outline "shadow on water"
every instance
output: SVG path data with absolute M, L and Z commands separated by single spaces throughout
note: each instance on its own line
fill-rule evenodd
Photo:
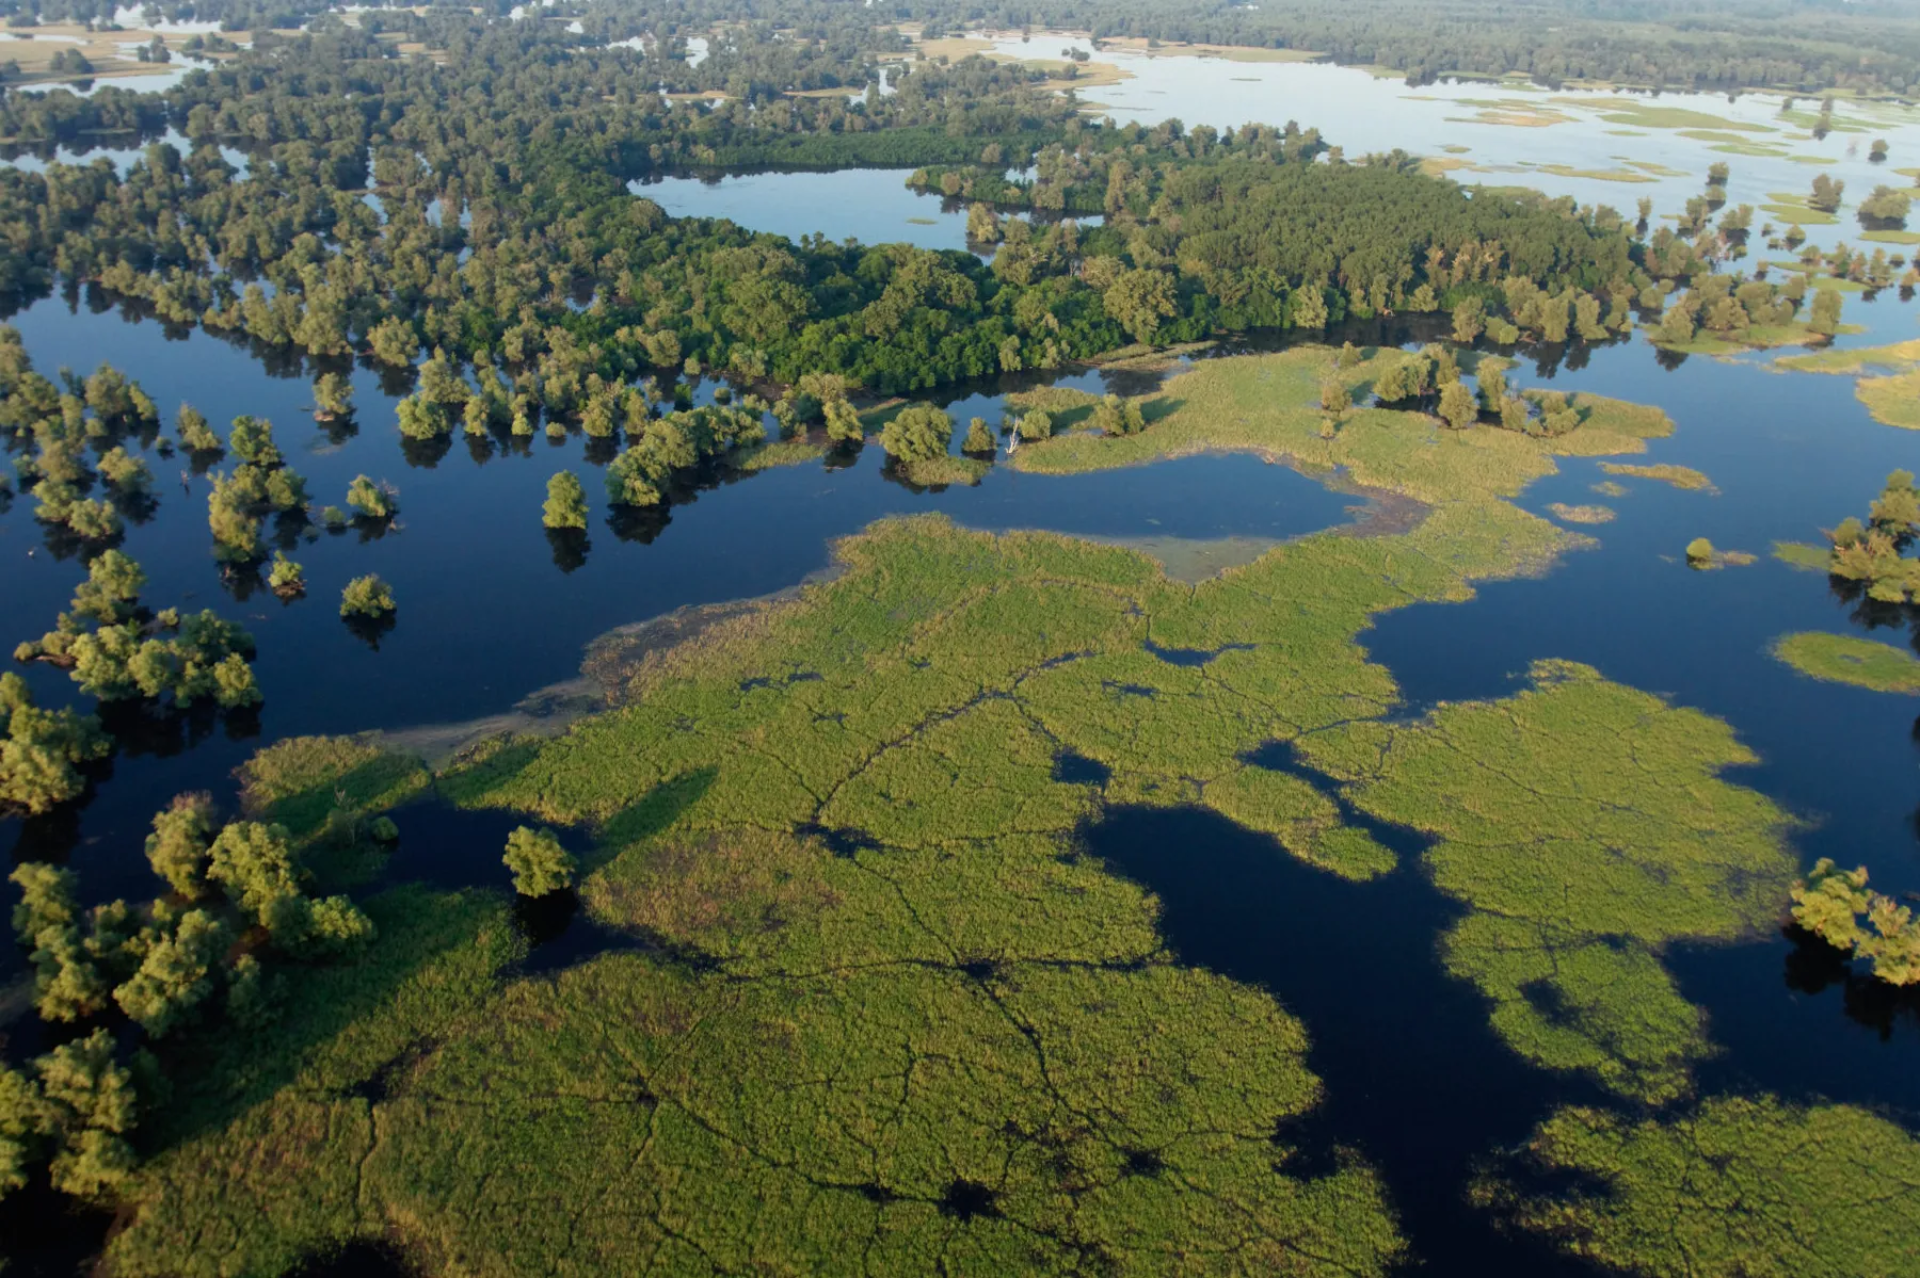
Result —
M 55 1192 L 43 1172 L 33 1176 L 25 1187 L 0 1198 L 0 1260 L 4 1260 L 4 1272 L 11 1278 L 68 1278 L 90 1271 L 90 1260 L 103 1248 L 114 1218 L 113 1213 L 88 1207 L 74 1199 Z
M 1353 1146 L 1381 1172 L 1422 1274 L 1482 1278 L 1489 1274 L 1572 1275 L 1592 1272 L 1533 1236 L 1505 1233 L 1462 1200 L 1476 1164 L 1500 1149 L 1518 1145 L 1557 1102 L 1598 1100 L 1592 1089 L 1530 1069 L 1493 1035 L 1482 998 L 1441 970 L 1435 942 L 1459 911 L 1425 882 L 1407 854 L 1419 836 L 1386 827 L 1403 862 L 1397 872 L 1370 883 L 1354 884 L 1295 861 L 1271 839 L 1206 810 L 1117 808 L 1082 829 L 1083 847 L 1160 897 L 1163 932 L 1181 960 L 1266 989 L 1304 1022 L 1310 1041 L 1308 1065 L 1326 1083 L 1325 1099 L 1314 1113 L 1282 1130 L 1279 1139 L 1300 1149 L 1286 1170 L 1309 1176 L 1331 1166 L 1333 1145 Z

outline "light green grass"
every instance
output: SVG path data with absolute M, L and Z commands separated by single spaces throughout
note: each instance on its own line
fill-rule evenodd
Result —
M 1599 467 L 1607 474 L 1646 479 L 1665 483 L 1680 489 L 1694 491 L 1714 491 L 1714 486 L 1708 476 L 1697 469 L 1673 464 L 1655 464 L 1649 465 L 1602 462 Z
M 1798 570 L 1826 573 L 1829 568 L 1831 552 L 1828 546 L 1809 543 L 1780 541 L 1773 544 L 1771 552 L 1775 559 Z
M 1778 357 L 1773 362 L 1775 367 L 1794 371 L 1836 374 L 1856 374 L 1870 370 L 1904 370 L 1920 364 L 1920 338 L 1876 347 L 1829 349 L 1799 355 Z
M 1907 429 L 1920 430 L 1920 370 L 1891 376 L 1863 378 L 1856 382 L 1855 394 L 1878 422 Z
M 1839 682 L 1880 692 L 1920 694 L 1920 660 L 1910 651 L 1856 636 L 1803 631 L 1781 637 L 1770 648 L 1774 656 L 1803 674 L 1824 681 Z

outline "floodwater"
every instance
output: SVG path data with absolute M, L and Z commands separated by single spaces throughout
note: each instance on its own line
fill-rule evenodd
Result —
M 338 504 L 357 473 L 398 484 L 402 516 L 384 536 L 296 534 L 288 553 L 307 567 L 309 596 L 285 605 L 250 579 L 224 580 L 209 551 L 205 478 L 153 456 L 159 510 L 128 531 L 124 549 L 147 568 L 152 606 L 214 607 L 253 630 L 265 703 L 256 714 L 114 718 L 119 750 L 86 800 L 41 820 L 0 822 L 0 848 L 71 862 L 90 897 L 150 892 L 141 844 L 150 815 L 183 789 L 232 794 L 231 770 L 258 747 L 286 736 L 451 723 L 500 712 L 531 691 L 569 678 L 596 634 L 677 608 L 778 592 L 829 566 L 830 542 L 891 514 L 939 511 L 977 529 L 1037 528 L 1152 544 L 1281 539 L 1348 521 L 1359 499 L 1250 456 L 1207 456 L 1082 477 L 990 473 L 979 487 L 923 491 L 896 480 L 877 448 L 749 475 L 718 466 L 691 479 L 667 509 L 638 518 L 605 517 L 598 446 L 577 437 L 405 447 L 393 428 L 395 397 L 375 370 L 354 368 L 355 424 L 325 429 L 311 420 L 311 366 L 201 332 L 176 332 L 89 293 L 43 300 L 12 318 L 41 370 L 112 363 L 141 383 L 168 416 L 187 399 L 220 426 L 239 413 L 268 417 L 317 504 Z M 1519 385 L 1601 393 L 1665 408 L 1678 427 L 1643 459 L 1703 469 L 1718 491 L 1693 493 L 1630 478 L 1626 496 L 1598 498 L 1598 462 L 1571 458 L 1518 499 L 1526 509 L 1605 501 L 1619 516 L 1542 578 L 1486 584 L 1470 602 L 1420 605 L 1384 615 L 1360 640 L 1398 679 L 1407 708 L 1513 693 L 1530 661 L 1562 657 L 1726 719 L 1763 761 L 1733 774 L 1795 813 L 1800 854 L 1868 864 L 1883 891 L 1920 892 L 1920 702 L 1805 680 L 1767 655 L 1772 638 L 1802 628 L 1909 638 L 1903 617 L 1861 614 L 1817 573 L 1796 572 L 1765 555 L 1774 540 L 1805 540 L 1867 505 L 1889 470 L 1920 466 L 1920 439 L 1870 420 L 1847 378 L 1773 372 L 1768 355 L 1664 361 L 1640 337 L 1595 350 L 1520 352 Z M 1382 1170 L 1413 1246 L 1434 1275 L 1589 1272 L 1526 1239 L 1499 1234 L 1460 1200 L 1470 1169 L 1562 1104 L 1605 1101 L 1587 1081 L 1527 1068 L 1491 1034 L 1479 996 L 1441 972 L 1433 942 L 1458 913 L 1419 873 L 1417 838 L 1383 830 L 1404 864 L 1379 882 L 1352 885 L 1291 861 L 1268 840 L 1209 813 L 1110 811 L 1084 832 L 1086 848 L 1161 896 L 1170 945 L 1185 959 L 1264 986 L 1305 1022 L 1328 1101 L 1290 1137 L 1311 1161 L 1352 1146 Z M 1889 109 L 1862 132 L 1793 140 L 1784 150 L 1834 163 L 1724 154 L 1668 129 L 1622 139 L 1598 109 L 1560 105 L 1566 121 L 1532 128 L 1470 122 L 1473 100 L 1554 95 L 1513 85 L 1408 86 L 1341 68 L 1102 53 L 1137 76 L 1089 94 L 1117 117 L 1216 123 L 1297 118 L 1348 150 L 1472 148 L 1465 158 L 1522 171 L 1463 176 L 1629 207 L 1643 193 L 1668 212 L 1700 189 L 1708 162 L 1728 160 L 1734 204 L 1805 187 L 1816 171 L 1844 178 L 1853 197 L 1896 176 L 1864 159 L 1866 139 L 1886 135 L 1896 164 L 1920 163 L 1920 126 Z M 1698 1068 L 1701 1095 L 1756 1092 L 1858 1103 L 1920 1126 L 1920 1014 L 1788 939 L 1770 936 L 1737 946 L 1675 949 L 1665 959 L 1724 1051 Z M 636 188 L 677 214 L 724 216 L 760 231 L 964 248 L 964 213 L 904 187 L 905 170 L 670 179 Z M 0 594 L 10 642 L 45 630 L 85 572 L 17 499 L 0 511 Z M 506 817 L 404 808 L 391 877 L 506 885 L 497 857 Z M 547 478 L 561 467 L 580 473 L 599 512 L 584 547 L 549 541 L 537 520 Z M 398 623 L 373 646 L 340 622 L 332 605 L 346 579 L 374 571 L 395 586 Z M 543 942 L 528 966 L 538 971 L 611 945 L 561 899 L 525 921 Z M 1916 310 L 1891 293 L 1847 297 L 1845 319 L 1868 328 L 1843 346 L 1913 337 Z M 1657 102 L 1780 130 L 1778 99 L 1664 95 Z M 1543 162 L 1611 169 L 1616 153 L 1688 173 L 1635 186 L 1537 172 Z M 1698 573 L 1681 550 L 1697 536 L 1762 556 L 1756 565 Z M 1004 393 L 1033 380 L 951 391 L 953 417 L 1000 419 Z M 39 666 L 25 672 L 44 704 L 75 703 L 64 673 Z M 1058 380 L 1087 389 L 1145 390 L 1141 376 L 1078 371 Z M 1354 329 L 1355 341 L 1413 342 L 1412 332 L 1387 326 Z M 1808 230 L 1818 243 L 1855 238 L 1846 224 Z M 0 988 L 23 970 L 10 949 L 0 961 Z M 1055 36 L 1011 51 L 1057 57 Z

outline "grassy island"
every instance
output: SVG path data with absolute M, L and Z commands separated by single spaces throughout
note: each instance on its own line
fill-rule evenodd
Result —
M 1819 680 L 1844 683 L 1880 692 L 1920 694 L 1920 659 L 1905 649 L 1855 636 L 1812 632 L 1803 632 L 1780 637 L 1771 647 L 1772 654 L 1801 673 Z

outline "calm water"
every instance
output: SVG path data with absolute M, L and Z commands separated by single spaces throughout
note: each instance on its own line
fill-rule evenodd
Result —
M 149 573 L 148 603 L 214 607 L 253 630 L 265 703 L 257 715 L 123 724 L 122 747 L 86 806 L 34 822 L 0 822 L 0 847 L 72 861 L 91 895 L 149 892 L 141 841 L 152 813 L 181 789 L 231 791 L 230 770 L 262 744 L 289 735 L 448 723 L 502 710 L 529 691 L 572 675 L 595 634 L 672 608 L 779 591 L 829 564 L 829 542 L 890 514 L 938 510 L 973 528 L 1039 527 L 1108 538 L 1284 538 L 1344 521 L 1353 499 L 1250 457 L 1206 457 L 1071 479 L 993 472 L 980 487 L 919 492 L 893 480 L 878 449 L 747 477 L 716 470 L 652 518 L 596 522 L 582 563 L 554 550 L 537 522 L 547 477 L 562 467 L 579 472 L 599 507 L 601 457 L 582 439 L 405 450 L 393 428 L 393 390 L 373 370 L 353 369 L 358 429 L 330 433 L 311 422 L 311 369 L 273 360 L 204 333 L 179 334 L 87 298 L 44 300 L 14 318 L 41 370 L 112 363 L 140 381 L 169 418 L 184 398 L 221 426 L 240 412 L 268 417 L 317 504 L 338 504 L 356 473 L 399 485 L 401 526 L 372 541 L 353 533 L 295 541 L 310 593 L 295 604 L 220 578 L 205 525 L 206 480 L 154 458 L 160 510 L 125 541 Z M 1597 463 L 1573 458 L 1525 493 L 1521 506 L 1606 501 L 1620 516 L 1542 579 L 1488 584 L 1468 604 L 1421 605 L 1382 616 L 1360 641 L 1397 676 L 1408 705 L 1510 694 L 1533 659 L 1564 657 L 1727 719 L 1764 762 L 1736 774 L 1800 816 L 1799 851 L 1869 864 L 1885 891 L 1920 891 L 1918 702 L 1804 680 L 1766 655 L 1768 641 L 1792 629 L 1864 630 L 1819 574 L 1797 573 L 1764 556 L 1773 540 L 1806 539 L 1866 505 L 1889 469 L 1920 468 L 1920 437 L 1871 422 L 1845 378 L 1772 373 L 1764 355 L 1664 365 L 1638 340 L 1518 369 L 1521 384 L 1593 391 L 1665 407 L 1679 428 L 1647 458 L 1706 470 L 1720 492 L 1690 493 L 1631 479 L 1627 497 L 1596 498 Z M 1417 872 L 1418 841 L 1401 837 L 1402 870 L 1370 885 L 1351 885 L 1292 862 L 1268 841 L 1209 814 L 1115 810 L 1085 831 L 1088 849 L 1160 893 L 1170 942 L 1186 959 L 1265 986 L 1306 1022 L 1329 1100 L 1294 1136 L 1309 1163 L 1352 1144 L 1383 1170 L 1414 1246 L 1434 1274 L 1585 1272 L 1524 1240 L 1498 1236 L 1458 1198 L 1473 1160 L 1518 1141 L 1554 1106 L 1603 1099 L 1584 1081 L 1526 1068 L 1490 1033 L 1478 995 L 1440 972 L 1432 941 L 1457 913 Z M 1616 151 L 1691 171 L 1646 187 L 1539 176 L 1541 188 L 1627 207 L 1642 192 L 1675 209 L 1717 157 L 1734 165 L 1734 202 L 1804 187 L 1818 167 L 1719 154 L 1665 131 L 1621 140 L 1590 110 L 1545 129 L 1459 124 L 1461 98 L 1513 96 L 1512 88 L 1406 85 L 1337 69 L 1134 56 L 1139 78 L 1093 93 L 1112 113 L 1216 122 L 1297 117 L 1349 150 L 1473 145 L 1472 159 L 1517 165 L 1532 155 L 1601 168 Z M 1754 1090 L 1858 1102 L 1920 1125 L 1920 1014 L 1783 939 L 1673 952 L 1667 960 L 1725 1052 L 1699 1069 L 1702 1094 Z M 963 248 L 963 214 L 904 187 L 905 170 L 672 179 L 638 188 L 676 213 L 729 217 L 754 229 Z M 10 642 L 48 627 L 85 570 L 52 550 L 23 499 L 0 513 L 0 610 Z M 395 872 L 438 883 L 501 882 L 498 817 L 405 808 Z M 1855 197 L 1889 176 L 1844 151 L 1884 132 L 1900 165 L 1920 158 L 1920 129 L 1893 119 L 1792 150 L 1829 154 Z M 398 624 L 372 648 L 333 615 L 344 581 L 370 571 L 388 578 L 399 600 Z M 1912 337 L 1916 311 L 1891 296 L 1846 299 L 1854 346 Z M 553 930 L 530 964 L 569 962 L 611 939 L 579 928 L 560 901 L 528 926 Z M 1758 565 L 1700 574 L 1683 565 L 1680 549 L 1695 536 L 1763 555 Z M 1778 102 L 1666 97 L 1662 102 L 1764 123 Z M 998 421 L 1004 387 L 966 387 L 948 411 Z M 45 703 L 73 701 L 65 673 L 37 666 L 26 673 Z M 1037 36 L 1027 56 L 1057 56 L 1059 39 Z M 19 955 L 5 949 L 0 986 L 19 975 Z M 1354 917 L 1371 921 L 1366 945 L 1346 934 Z M 1099 391 L 1103 377 L 1080 372 L 1065 382 Z

